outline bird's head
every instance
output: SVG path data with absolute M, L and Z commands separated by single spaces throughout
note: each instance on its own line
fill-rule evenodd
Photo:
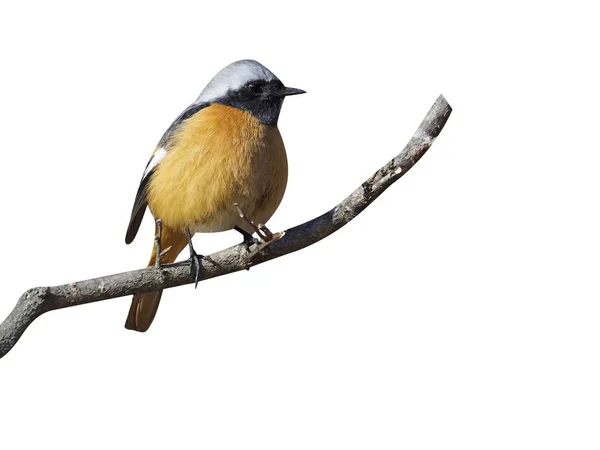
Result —
M 195 103 L 216 103 L 230 106 L 250 112 L 262 122 L 267 125 L 276 125 L 284 97 L 304 93 L 306 92 L 300 89 L 286 87 L 273 73 L 257 61 L 251 60 L 241 60 L 230 64 L 216 74 L 204 89 Z

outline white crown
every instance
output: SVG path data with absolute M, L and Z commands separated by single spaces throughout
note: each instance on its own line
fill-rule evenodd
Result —
M 241 60 L 230 64 L 217 73 L 206 86 L 197 99 L 196 103 L 210 102 L 223 97 L 230 91 L 233 91 L 243 86 L 249 82 L 261 80 L 270 81 L 278 78 L 270 71 L 256 60 Z

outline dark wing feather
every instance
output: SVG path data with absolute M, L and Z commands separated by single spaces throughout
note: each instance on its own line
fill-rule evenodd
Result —
M 164 134 L 159 142 L 158 147 L 168 148 L 169 141 L 173 134 L 182 123 L 201 110 L 209 106 L 209 103 L 201 103 L 197 104 L 192 104 L 181 113 L 170 126 Z
M 139 229 L 147 206 L 147 188 L 152 175 L 156 167 L 144 177 L 141 182 L 137 192 L 128 227 L 125 240 L 126 244 L 130 244 L 134 239 Z M 157 147 L 168 150 L 169 144 L 169 140 L 175 131 L 184 121 L 209 105 L 209 103 L 201 103 L 197 104 L 193 104 L 184 110 L 171 125 L 163 135 Z M 150 164 L 151 158 L 148 164 Z
M 151 171 L 148 175 L 143 178 L 140 184 L 134 203 L 129 224 L 128 227 L 125 240 L 126 244 L 130 244 L 134 239 L 138 231 L 147 207 L 147 196 L 146 196 L 148 184 L 153 171 Z

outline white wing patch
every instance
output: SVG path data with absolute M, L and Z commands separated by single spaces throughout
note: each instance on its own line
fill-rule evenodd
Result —
M 148 163 L 148 164 L 145 171 L 144 172 L 142 179 L 145 179 L 148 175 L 157 165 L 164 157 L 167 153 L 164 147 L 161 147 L 155 152 Z
M 250 81 L 261 80 L 270 81 L 277 78 L 273 73 L 257 61 L 251 60 L 240 60 L 228 65 L 215 75 L 204 89 L 196 101 L 196 103 L 209 102 L 225 96 L 229 90 L 235 90 L 243 86 Z

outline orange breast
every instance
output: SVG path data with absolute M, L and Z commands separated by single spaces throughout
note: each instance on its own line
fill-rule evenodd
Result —
M 239 218 L 233 204 L 238 203 L 248 217 L 257 222 L 265 223 L 277 208 L 283 196 L 287 181 L 287 159 L 282 139 L 276 127 L 263 125 L 249 113 L 231 107 L 215 104 L 201 110 L 182 124 L 169 141 L 166 155 L 157 166 L 148 186 L 148 205 L 155 218 L 160 218 L 166 226 L 180 230 L 188 228 L 192 231 L 208 232 L 229 230 L 236 226 L 251 231 Z

